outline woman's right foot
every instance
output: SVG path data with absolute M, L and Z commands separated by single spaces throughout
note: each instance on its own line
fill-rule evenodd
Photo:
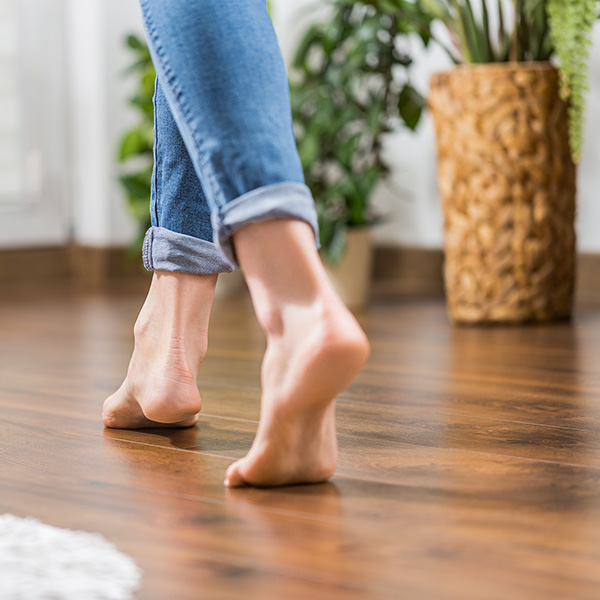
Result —
M 314 310 L 287 308 L 280 331 L 267 331 L 268 344 L 262 367 L 261 419 L 254 443 L 246 457 L 231 465 L 226 474 L 225 486 L 232 487 L 247 485 L 260 486 L 275 486 L 299 483 L 315 483 L 325 481 L 334 474 L 338 457 L 335 421 L 335 398 L 354 378 L 368 358 L 369 346 L 366 336 L 346 307 L 332 299 L 327 307 L 317 305 Z
M 149 293 L 134 328 L 135 347 L 126 377 L 120 388 L 105 401 L 103 408 L 103 421 L 106 427 L 130 429 L 149 427 L 187 427 L 196 424 L 201 406 L 201 399 L 196 382 L 199 367 L 206 354 L 208 322 L 217 279 L 217 275 L 196 275 L 177 273 L 155 272 Z
M 337 461 L 337 445 L 335 425 L 335 398 L 354 378 L 368 358 L 369 348 L 367 338 L 354 317 L 341 301 L 330 284 L 314 246 L 314 235 L 307 223 L 282 219 L 249 224 L 234 234 L 235 248 L 247 282 L 258 319 L 267 337 L 267 348 L 262 367 L 261 417 L 256 438 L 247 456 L 229 467 L 224 484 L 230 487 L 245 485 L 264 486 L 321 482 L 333 475 Z

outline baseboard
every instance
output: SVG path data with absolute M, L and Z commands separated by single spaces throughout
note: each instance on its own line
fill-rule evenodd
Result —
M 428 297 L 439 298 L 444 296 L 444 291 L 442 275 L 443 263 L 443 254 L 441 250 L 432 249 L 391 246 L 380 246 L 375 249 L 373 283 L 373 297 Z
M 148 281 L 149 274 L 143 266 L 139 253 L 135 253 L 126 248 L 103 248 L 79 246 L 72 246 L 69 250 L 69 259 L 72 278 L 88 287 L 98 287 L 116 280 L 126 279 Z
M 441 249 L 434 249 L 388 246 L 381 246 L 376 249 L 373 288 L 373 295 L 380 298 L 407 297 L 423 297 L 440 298 L 444 296 L 443 279 L 443 253 Z M 576 301 L 578 305 L 589 305 L 600 306 L 600 254 L 580 253 L 577 258 L 577 274 Z
M 147 286 L 148 274 L 143 267 L 140 259 L 125 248 L 101 248 L 72 245 L 67 247 L 0 250 L 0 286 L 24 284 L 68 284 L 76 287 L 96 289 L 118 282 L 126 282 L 136 286 Z M 378 246 L 375 251 L 373 286 L 373 298 L 417 297 L 442 298 L 444 294 L 442 273 L 443 267 L 443 252 L 439 249 L 390 246 Z M 576 295 L 578 304 L 600 306 L 600 254 L 580 253 L 577 259 L 577 288 Z
M 72 245 L 64 247 L 33 248 L 4 250 L 0 251 L 0 285 L 4 288 L 8 285 L 14 286 L 34 284 L 38 285 L 70 285 L 83 288 L 99 288 L 110 284 L 118 280 L 126 280 L 132 282 L 147 282 L 147 273 L 138 257 L 132 257 L 130 252 L 124 248 L 101 248 Z
M 0 283 L 7 284 L 36 280 L 64 280 L 70 276 L 69 249 L 61 247 L 57 248 L 43 248 L 4 250 L 0 251 Z
M 600 306 L 600 254 L 580 253 L 577 260 L 577 277 L 576 300 L 579 305 L 585 305 Z

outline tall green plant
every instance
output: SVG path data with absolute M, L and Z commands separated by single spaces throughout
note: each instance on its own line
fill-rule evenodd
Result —
M 427 43 L 429 39 L 428 20 L 414 3 L 403 0 L 393 0 L 394 10 L 382 10 L 381 2 L 371 1 L 329 0 L 331 11 L 328 21 L 311 26 L 300 41 L 291 69 L 291 100 L 299 152 L 307 183 L 316 199 L 322 246 L 330 262 L 338 262 L 344 250 L 347 228 L 371 224 L 376 219 L 369 202 L 379 181 L 390 170 L 383 156 L 383 143 L 385 135 L 402 127 L 416 129 L 424 104 L 423 98 L 411 83 L 409 68 L 412 62 L 408 49 L 407 36 L 416 33 Z
M 454 62 L 474 64 L 496 62 L 505 62 L 509 60 L 528 61 L 544 61 L 549 59 L 552 52 L 546 8 L 546 0 L 514 0 L 514 8 L 512 15 L 506 9 L 504 0 L 420 0 L 422 6 L 435 17 L 444 23 L 450 33 L 452 44 L 448 47 L 445 42 L 438 41 L 444 46 Z

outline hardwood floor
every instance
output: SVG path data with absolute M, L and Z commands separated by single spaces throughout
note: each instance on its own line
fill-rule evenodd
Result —
M 139 599 L 167 600 L 248 598 L 273 599 L 579 600 L 599 598 L 600 577 L 600 310 L 580 309 L 573 322 L 535 327 L 476 329 L 450 327 L 440 301 L 377 302 L 359 316 L 372 341 L 373 353 L 366 369 L 338 401 L 340 464 L 336 476 L 328 484 L 271 490 L 223 489 L 225 467 L 249 449 L 259 416 L 259 369 L 264 343 L 247 300 L 218 301 L 214 309 L 209 352 L 199 378 L 204 403 L 202 421 L 192 430 L 105 431 L 99 419 L 102 400 L 121 383 L 132 347 L 131 327 L 143 298 L 138 291 L 88 295 L 54 291 L 14 295 L 3 293 L 0 303 L 0 512 L 34 516 L 54 526 L 100 532 L 135 559 L 145 572 Z

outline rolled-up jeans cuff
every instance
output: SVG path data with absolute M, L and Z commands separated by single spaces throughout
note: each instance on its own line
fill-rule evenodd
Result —
M 313 198 L 310 190 L 305 184 L 293 182 L 284 182 L 261 187 L 244 194 L 223 206 L 213 225 L 214 229 L 217 233 L 217 240 L 222 252 L 232 264 L 238 266 L 232 239 L 233 234 L 241 227 L 249 223 L 273 219 L 293 219 L 305 221 L 312 229 L 315 237 L 315 247 L 319 248 L 319 238 L 317 216 Z
M 147 232 L 144 239 L 142 255 L 145 268 L 150 271 L 159 270 L 200 274 L 214 274 L 234 271 L 233 265 L 224 258 L 217 245 L 211 242 L 187 235 L 175 232 L 162 227 L 151 227 Z

